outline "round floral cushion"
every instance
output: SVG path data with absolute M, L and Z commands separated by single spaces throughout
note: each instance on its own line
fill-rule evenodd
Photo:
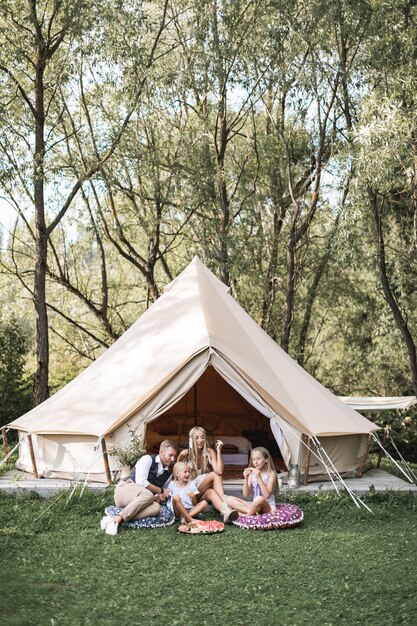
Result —
M 246 529 L 257 530 L 264 530 L 283 529 L 299 525 L 303 520 L 303 512 L 297 505 L 288 503 L 278 503 L 276 506 L 276 510 L 265 514 L 249 516 L 250 515 L 242 515 L 233 523 L 236 525 Z
M 161 506 L 160 512 L 158 516 L 144 518 L 140 519 L 132 520 L 123 524 L 123 527 L 136 529 L 141 528 L 157 528 L 172 525 L 175 520 L 173 511 L 165 506 Z M 114 516 L 119 515 L 122 510 L 123 509 L 115 506 L 110 506 L 105 509 L 105 515 L 110 516 Z

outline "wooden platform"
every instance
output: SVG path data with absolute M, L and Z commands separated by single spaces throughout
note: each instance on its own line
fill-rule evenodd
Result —
M 11 470 L 0 477 L 0 490 L 12 493 L 21 494 L 34 491 L 43 497 L 48 497 L 64 489 L 73 489 L 75 481 L 51 479 L 36 479 L 30 474 L 17 470 Z M 371 469 L 360 478 L 352 478 L 345 481 L 351 490 L 357 495 L 365 495 L 371 487 L 380 492 L 388 491 L 399 492 L 412 492 L 417 495 L 417 486 L 400 479 L 381 469 Z M 314 494 L 320 491 L 334 491 L 333 483 L 327 482 L 310 483 L 306 486 L 301 487 L 296 491 Z M 234 479 L 224 481 L 225 490 L 227 494 L 242 497 L 243 479 Z M 103 483 L 88 483 L 88 488 L 95 490 L 104 490 L 109 487 Z M 281 492 L 285 496 L 286 492 L 294 494 L 294 490 L 290 490 L 284 483 Z M 82 486 L 84 482 L 78 484 Z

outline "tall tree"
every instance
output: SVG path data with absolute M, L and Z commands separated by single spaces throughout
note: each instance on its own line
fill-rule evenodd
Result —
M 357 184 L 361 194 L 360 199 L 367 211 L 362 211 L 364 222 L 373 226 L 375 250 L 374 261 L 381 285 L 381 291 L 402 339 L 408 359 L 411 382 L 410 389 L 417 394 L 417 368 L 416 339 L 414 334 L 416 298 L 415 281 L 417 262 L 416 229 L 417 147 L 417 127 L 416 123 L 417 105 L 416 91 L 417 81 L 415 66 L 417 58 L 415 43 L 417 27 L 414 2 L 395 2 L 390 4 L 377 3 L 373 14 L 366 63 L 366 84 L 368 91 L 362 100 L 361 115 L 355 127 L 356 147 L 355 155 L 358 166 Z M 381 67 L 381 57 L 385 62 Z
M 166 5 L 156 12 L 153 6 L 154 33 L 151 37 L 141 36 L 141 30 L 145 31 L 145 17 L 134 3 L 124 9 L 118 8 L 118 21 L 114 20 L 114 15 L 109 4 L 98 7 L 84 0 L 69 0 L 52 2 L 33 0 L 16 2 L 4 2 L 1 7 L 1 45 L 0 70 L 3 74 L 4 86 L 2 97 L 2 125 L 8 131 L 1 147 L 8 160 L 11 176 L 8 186 L 9 193 L 35 244 L 36 258 L 32 293 L 36 314 L 37 369 L 34 390 L 34 402 L 40 404 L 48 395 L 48 374 L 49 352 L 46 284 L 48 241 L 85 183 L 93 177 L 113 155 L 137 106 L 165 28 Z M 102 138 L 100 151 L 81 169 L 76 179 L 66 178 L 57 161 L 58 146 L 63 140 L 61 123 L 66 104 L 73 99 L 76 92 L 76 81 L 72 72 L 76 54 L 94 54 L 98 49 L 86 40 L 85 35 L 90 30 L 99 39 L 107 36 L 115 44 L 115 31 L 119 34 L 118 48 L 112 47 L 111 60 L 120 77 L 118 81 L 112 78 L 113 85 L 127 88 L 128 97 L 123 107 L 125 113 L 109 130 L 108 136 Z M 23 205 L 33 206 L 34 226 L 24 216 Z M 142 49 L 125 38 L 126 31 L 135 32 L 134 38 L 141 38 Z M 59 204 L 52 199 L 52 189 L 64 188 Z M 16 180 L 21 182 L 26 196 L 15 188 Z M 28 178 L 28 169 L 31 165 L 32 171 Z M 64 84 L 72 86 L 65 91 Z

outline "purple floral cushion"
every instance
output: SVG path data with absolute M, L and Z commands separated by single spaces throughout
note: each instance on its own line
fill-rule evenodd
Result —
M 288 503 L 277 503 L 276 510 L 269 513 L 254 516 L 242 515 L 234 522 L 234 524 L 243 528 L 254 530 L 264 530 L 283 529 L 299 525 L 303 520 L 303 512 L 297 505 Z

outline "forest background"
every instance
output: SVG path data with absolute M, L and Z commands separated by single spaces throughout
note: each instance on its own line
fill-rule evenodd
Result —
M 315 377 L 338 395 L 417 395 L 416 323 L 417 215 L 417 0 L 228 0 L 171 1 L 107 0 L 0 0 L 0 423 L 8 422 L 70 381 L 126 330 L 196 254 L 230 287 L 233 295 L 275 341 Z M 371 418 L 390 423 L 408 459 L 417 460 L 416 411 Z

